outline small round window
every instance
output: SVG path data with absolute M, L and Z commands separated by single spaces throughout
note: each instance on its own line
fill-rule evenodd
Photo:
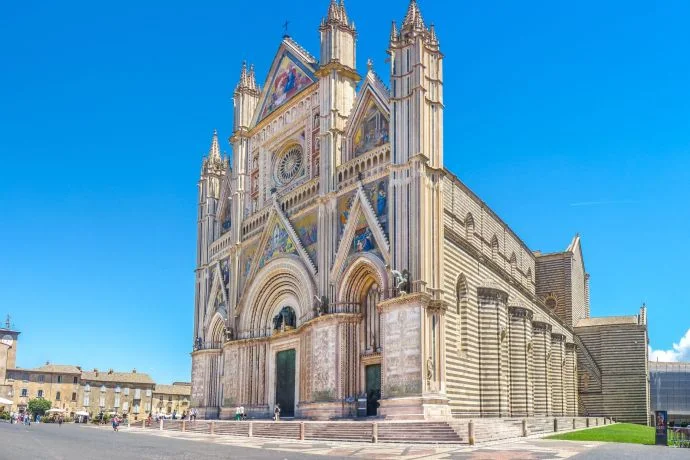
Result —
M 285 185 L 289 183 L 299 175 L 303 168 L 303 160 L 302 147 L 295 145 L 283 152 L 278 158 L 276 164 L 276 180 L 281 185 Z

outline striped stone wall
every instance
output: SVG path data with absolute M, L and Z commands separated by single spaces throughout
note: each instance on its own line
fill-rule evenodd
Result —
M 530 309 L 514 306 L 510 306 L 509 311 L 510 367 L 510 400 L 511 416 L 530 416 L 534 415 L 533 398 L 533 386 L 532 353 L 531 345 L 532 339 L 532 323 L 533 313 Z
M 550 361 L 551 357 L 551 334 L 552 326 L 544 322 L 535 321 L 533 324 L 533 353 L 534 387 L 533 393 L 534 405 L 533 403 L 535 415 L 550 415 L 552 412 L 551 393 L 549 390 L 551 383 Z
M 578 347 L 578 374 L 580 381 L 581 410 L 590 415 L 605 414 L 614 418 L 618 421 L 643 424 L 647 424 L 649 409 L 647 330 L 646 325 L 638 323 L 636 315 L 627 317 L 597 318 L 580 321 L 575 330 L 584 347 Z M 599 380 L 597 372 L 587 354 L 594 360 L 600 374 Z
M 508 341 L 507 294 L 500 289 L 491 287 L 478 287 L 480 328 L 479 354 L 480 368 L 480 411 L 483 416 L 505 417 L 509 415 L 509 408 L 508 399 L 510 391 L 509 379 L 510 375 L 510 365 L 508 349 Z

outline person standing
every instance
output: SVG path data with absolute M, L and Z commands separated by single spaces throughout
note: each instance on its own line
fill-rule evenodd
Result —
M 58 424 L 61 428 L 61 426 L 63 422 L 63 418 L 61 414 L 59 417 L 58 415 Z
M 280 414 L 281 410 L 279 404 L 276 403 L 274 411 L 274 421 L 278 422 L 280 418 Z

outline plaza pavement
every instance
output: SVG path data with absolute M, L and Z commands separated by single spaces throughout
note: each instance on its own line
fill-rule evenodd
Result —
M 581 459 L 646 459 L 655 457 L 674 460 L 690 458 L 690 450 L 663 447 L 587 442 L 555 441 L 529 438 L 474 446 L 378 444 L 310 441 L 298 441 L 209 435 L 205 434 L 122 428 L 119 433 L 114 433 L 111 428 L 69 424 L 60 427 L 53 424 L 34 424 L 30 427 L 0 423 L 0 460 L 21 458 L 26 459 L 118 459 L 228 459 L 287 460 L 305 458 L 309 460 L 332 458 L 381 460 L 388 459 L 477 459 L 482 460 L 525 459 L 545 460 L 570 458 Z

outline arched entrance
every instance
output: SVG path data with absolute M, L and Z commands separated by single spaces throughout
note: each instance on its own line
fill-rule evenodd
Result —
M 386 283 L 382 263 L 373 257 L 362 256 L 353 263 L 345 273 L 342 279 L 340 294 L 340 302 L 357 305 L 362 316 L 359 328 L 359 362 L 358 371 L 361 376 L 359 380 L 358 396 L 365 392 L 367 400 L 367 415 L 372 416 L 378 415 L 378 402 L 381 398 L 381 358 L 382 344 L 380 315 L 377 309 L 378 304 L 384 297 Z

